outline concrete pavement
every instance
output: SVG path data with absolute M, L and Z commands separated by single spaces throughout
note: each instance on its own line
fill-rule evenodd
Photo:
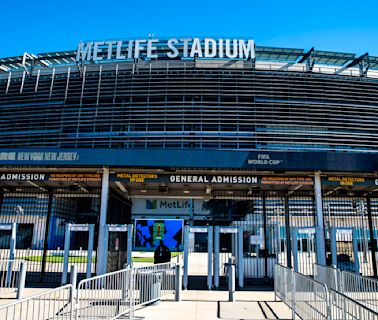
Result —
M 239 320 L 284 319 L 291 319 L 291 310 L 282 301 L 274 301 L 274 293 L 269 291 L 241 291 L 235 293 L 235 302 L 228 302 L 228 291 L 209 291 L 187 290 L 182 292 L 182 302 L 175 302 L 173 297 L 168 297 L 159 303 L 145 307 L 136 311 L 135 315 L 146 320 L 211 320 L 216 319 Z
M 222 291 L 188 290 L 182 290 L 182 302 L 175 302 L 173 294 L 163 298 L 161 302 L 146 306 L 137 310 L 134 316 L 148 320 L 212 320 L 216 319 L 235 320 L 287 319 L 291 319 L 291 309 L 286 306 L 283 302 L 274 300 L 274 292 L 270 291 L 237 291 L 235 294 L 235 302 L 228 302 L 228 291 Z M 49 290 L 46 288 L 26 288 L 24 294 L 24 298 Z M 1 294 L 0 305 L 6 304 L 15 301 L 15 293 Z

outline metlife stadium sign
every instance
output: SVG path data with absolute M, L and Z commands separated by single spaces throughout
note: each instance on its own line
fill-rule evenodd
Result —
M 249 60 L 255 58 L 255 45 L 254 40 L 242 39 L 185 38 L 171 38 L 167 40 L 151 39 L 142 39 L 122 41 L 123 40 L 115 41 L 80 42 L 77 49 L 76 62 L 92 61 L 113 60 L 140 59 L 153 59 L 164 58 L 175 59 L 179 57 L 186 59 L 195 58 Z

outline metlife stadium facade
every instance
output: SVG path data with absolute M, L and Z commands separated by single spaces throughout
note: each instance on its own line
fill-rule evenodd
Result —
M 0 59 L 0 225 L 17 222 L 17 239 L 16 256 L 28 260 L 28 278 L 29 282 L 56 282 L 62 270 L 60 256 L 64 246 L 65 227 L 67 223 L 95 225 L 95 258 L 90 273 L 106 272 L 100 261 L 107 260 L 107 270 L 119 268 L 125 260 L 126 241 L 122 233 L 107 236 L 105 224 L 130 224 L 139 219 L 181 219 L 191 228 L 184 232 L 191 252 L 213 252 L 207 243 L 208 234 L 195 227 L 213 227 L 215 255 L 218 249 L 222 258 L 209 269 L 213 275 L 222 274 L 222 262 L 230 255 L 236 256 L 239 285 L 271 280 L 274 262 L 292 266 L 305 273 L 312 274 L 312 262 L 332 264 L 370 276 L 377 276 L 378 200 L 378 57 L 325 51 L 255 46 L 251 39 L 172 38 L 168 39 L 136 39 L 79 43 L 77 51 L 53 52 Z M 80 230 L 71 239 L 72 255 L 83 256 L 76 263 L 86 264 L 87 234 Z M 7 230 L 0 230 L 1 258 L 7 258 L 10 234 Z M 234 226 L 239 239 L 231 230 Z

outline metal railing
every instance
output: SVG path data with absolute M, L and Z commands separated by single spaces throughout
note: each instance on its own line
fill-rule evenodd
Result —
M 357 301 L 362 304 L 377 312 L 378 312 L 378 280 L 377 280 L 346 271 L 341 271 L 341 292 L 345 295 L 352 299 Z
M 341 293 L 331 289 L 329 292 L 330 306 L 330 315 L 332 320 L 346 320 L 344 319 L 353 320 L 378 320 L 378 313 L 362 304 L 347 296 Z
M 291 308 L 292 306 L 292 302 L 293 280 L 293 273 L 292 269 L 283 266 L 278 264 L 276 264 L 274 268 L 274 287 L 275 295 L 279 298 Z
M 72 319 L 73 313 L 73 305 L 72 300 L 73 289 L 72 285 L 67 285 L 51 290 L 20 300 L 11 303 L 6 305 L 0 306 L 0 318 L 3 320 L 30 320 L 53 319 Z
M 292 317 L 298 316 L 302 319 L 330 319 L 334 320 L 343 319 L 373 319 L 378 320 L 378 281 L 373 279 L 364 277 L 354 273 L 339 270 L 335 268 L 319 265 L 314 265 L 314 279 L 296 272 L 289 268 L 276 264 L 274 270 L 274 285 L 275 295 L 292 308 L 293 313 Z M 340 291 L 333 289 L 337 287 Z
M 0 293 L 3 294 L 12 293 L 17 292 L 19 284 L 21 270 L 22 264 L 25 262 L 22 260 L 0 260 Z
M 151 266 L 133 268 L 132 276 L 131 289 L 133 296 L 132 298 L 133 308 L 158 301 L 162 297 L 175 292 L 176 263 L 169 262 L 169 263 L 158 264 Z
M 127 268 L 122 270 L 117 271 L 98 276 L 93 277 L 80 281 L 77 291 L 76 300 L 76 319 L 114 319 L 130 313 L 131 301 L 130 285 L 132 269 Z
M 311 320 L 320 319 L 329 319 L 329 303 L 328 290 L 326 285 L 315 280 L 309 277 L 293 271 L 293 300 L 292 304 L 293 314 L 294 319 L 296 314 L 302 319 L 313 319 Z
M 314 279 L 322 283 L 326 284 L 329 289 L 338 290 L 336 291 L 341 291 L 341 279 L 340 270 L 336 268 L 317 264 L 314 264 Z

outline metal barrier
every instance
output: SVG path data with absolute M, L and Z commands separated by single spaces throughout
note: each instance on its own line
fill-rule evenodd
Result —
M 332 289 L 334 290 L 341 291 L 341 279 L 340 270 L 336 268 L 317 264 L 314 264 L 314 279 L 322 283 L 327 285 L 328 289 Z
M 158 264 L 151 266 L 133 268 L 131 286 L 131 292 L 133 293 L 132 300 L 133 308 L 155 302 L 168 294 L 174 293 L 175 289 L 176 265 L 175 263 L 170 262 L 168 263 Z
M 275 295 L 279 298 L 291 308 L 292 308 L 292 304 L 293 276 L 293 270 L 291 269 L 278 264 L 276 264 L 274 268 L 274 287 Z
M 342 320 L 346 319 L 355 320 L 378 320 L 378 313 L 370 309 L 364 305 L 345 295 L 341 293 L 331 289 L 329 293 L 330 316 L 332 320 Z
M 24 261 L 22 260 L 0 260 L 0 293 L 3 294 L 18 292 L 17 291 L 19 283 L 21 268 Z
M 98 276 L 93 277 L 80 281 L 77 291 L 76 302 L 76 319 L 115 319 L 126 314 L 130 313 L 131 307 L 131 295 L 130 291 L 131 277 L 132 270 L 129 268 L 117 271 Z
M 293 319 L 295 319 L 295 313 L 302 319 L 329 319 L 329 303 L 328 290 L 326 285 L 315 280 L 309 277 L 293 271 Z
M 343 319 L 373 319 L 378 320 L 378 281 L 373 279 L 364 277 L 354 273 L 343 271 L 335 268 L 314 264 L 314 279 L 296 272 L 289 268 L 276 264 L 274 270 L 274 285 L 275 295 L 293 309 L 293 320 L 297 314 L 301 319 L 330 319 L 334 320 Z M 342 293 L 333 288 L 338 288 Z
M 2 320 L 29 320 L 52 319 L 72 319 L 73 315 L 73 304 L 71 299 L 73 290 L 72 285 L 67 285 L 38 294 L 6 305 L 0 306 L 0 314 Z
M 373 279 L 369 278 L 353 273 L 345 271 L 341 271 L 341 281 L 342 293 L 352 299 L 357 301 L 373 310 L 378 312 L 378 280 Z

